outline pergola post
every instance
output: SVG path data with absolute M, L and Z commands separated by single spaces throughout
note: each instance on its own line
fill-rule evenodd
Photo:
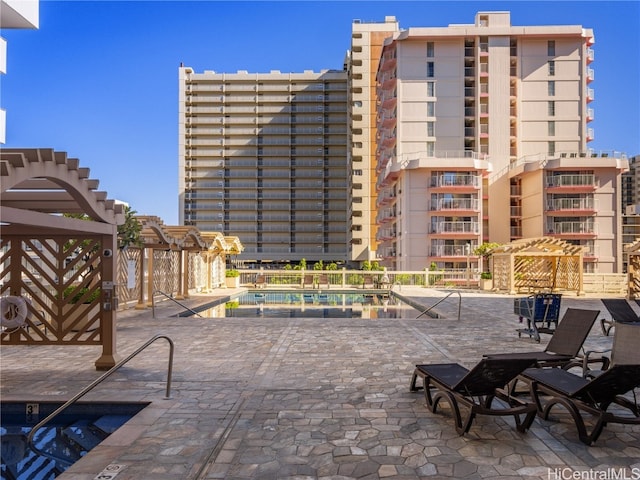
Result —
M 116 349 L 116 313 L 118 300 L 116 297 L 115 281 L 117 269 L 117 257 L 120 253 L 117 248 L 117 229 L 113 225 L 113 235 L 102 235 L 102 246 L 103 250 L 100 263 L 101 271 L 101 294 L 100 311 L 101 319 L 100 323 L 102 342 L 102 353 L 95 363 L 96 370 L 107 370 L 114 366 L 118 361 Z
M 145 299 L 145 257 L 147 254 L 147 249 L 144 247 L 140 248 L 139 263 L 139 284 L 138 301 L 135 308 L 139 310 L 148 308 Z
M 191 274 L 190 265 L 190 250 L 183 250 L 181 253 L 183 260 L 182 265 L 183 263 L 183 270 L 184 270 L 182 278 L 183 282 L 182 290 L 184 299 L 188 299 L 190 297 L 189 292 L 189 279 Z
M 147 266 L 148 270 L 147 277 L 147 293 L 148 291 L 147 300 L 147 306 L 150 307 L 153 305 L 154 285 L 155 281 L 154 280 L 154 265 L 155 249 L 151 247 Z

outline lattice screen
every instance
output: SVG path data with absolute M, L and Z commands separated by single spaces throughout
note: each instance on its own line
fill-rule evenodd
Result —
M 11 236 L 0 239 L 0 264 L 2 268 L 0 275 L 0 295 L 19 295 L 28 299 L 29 314 L 24 328 L 2 331 L 0 338 L 1 343 L 82 344 L 100 344 L 100 325 L 101 293 L 100 289 L 101 267 L 101 244 L 99 238 L 91 237 L 78 239 L 62 237 L 48 238 L 33 236 L 29 238 Z

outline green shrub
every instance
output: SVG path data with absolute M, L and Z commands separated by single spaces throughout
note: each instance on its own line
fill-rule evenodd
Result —
M 227 278 L 231 278 L 238 277 L 240 274 L 241 273 L 237 270 L 232 269 L 230 270 L 226 270 L 225 275 Z
M 78 288 L 77 286 L 68 286 L 63 292 L 63 299 L 69 298 L 69 303 L 76 304 L 86 292 L 90 289 L 87 287 Z M 85 299 L 84 303 L 91 303 L 99 298 L 100 294 L 100 289 L 96 289 Z

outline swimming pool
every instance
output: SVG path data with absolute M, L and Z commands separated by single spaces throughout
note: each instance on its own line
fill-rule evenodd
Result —
M 415 309 L 389 293 L 365 292 L 360 293 L 335 291 L 305 292 L 277 291 L 257 291 L 246 292 L 228 302 L 216 302 L 193 309 L 200 316 L 210 318 L 248 317 L 281 318 L 291 317 L 300 318 L 361 318 L 366 319 L 389 318 L 414 318 L 420 313 Z M 185 312 L 182 316 L 192 316 L 192 312 Z
M 45 480 L 54 479 L 144 408 L 149 403 L 87 403 L 79 402 L 69 407 L 38 431 L 33 438 L 34 446 L 46 455 L 41 455 L 28 447 L 27 438 L 32 428 L 62 404 L 53 402 L 1 402 L 0 429 L 1 457 L 0 474 L 2 479 L 29 480 Z

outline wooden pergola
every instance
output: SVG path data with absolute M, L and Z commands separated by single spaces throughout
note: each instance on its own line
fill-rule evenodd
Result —
M 135 308 L 142 309 L 152 306 L 154 294 L 163 294 L 179 300 L 189 298 L 190 292 L 194 287 L 202 291 L 209 292 L 217 285 L 224 284 L 226 256 L 242 251 L 242 245 L 237 237 L 225 236 L 219 232 L 202 232 L 194 226 L 166 226 L 158 216 L 135 216 L 141 227 L 140 237 L 141 246 L 129 247 L 128 258 L 136 264 L 135 281 L 130 282 L 131 278 L 122 279 L 120 283 L 131 283 L 137 294 L 137 303 Z
M 116 324 L 117 226 L 124 223 L 124 206 L 107 198 L 106 192 L 97 191 L 99 181 L 89 178 L 89 169 L 80 167 L 78 160 L 51 149 L 3 149 L 0 153 L 0 211 L 2 226 L 0 242 L 0 296 L 25 299 L 28 305 L 28 313 L 23 326 L 14 329 L 4 328 L 0 334 L 0 344 L 29 345 L 41 344 L 102 345 L 102 353 L 95 363 L 97 370 L 107 369 L 117 364 L 116 341 Z M 63 213 L 85 215 L 86 219 L 64 217 Z
M 640 298 L 640 239 L 636 239 L 635 241 L 625 247 L 628 258 L 627 268 L 628 276 L 628 294 L 629 299 L 635 299 Z
M 535 293 L 541 292 L 576 291 L 577 295 L 583 294 L 583 247 L 571 244 L 558 239 L 547 237 L 519 240 L 496 248 L 491 251 L 493 286 L 495 290 L 504 291 L 513 294 L 524 292 Z

